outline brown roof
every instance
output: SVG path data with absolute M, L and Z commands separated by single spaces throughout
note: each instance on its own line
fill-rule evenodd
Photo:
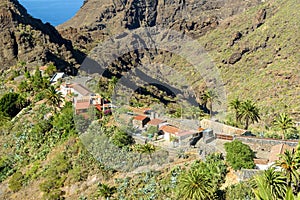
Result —
M 293 149 L 294 148 L 286 144 L 280 144 L 273 146 L 271 149 L 271 150 L 269 158 L 269 162 L 274 162 L 279 159 L 279 155 L 282 154 L 284 154 L 285 151 L 288 150 L 292 151 Z
M 267 159 L 260 158 L 257 158 L 253 159 L 254 163 L 257 164 L 267 165 L 269 160 Z
M 204 128 L 200 127 L 199 126 L 198 131 L 202 132 L 200 131 L 206 130 Z
M 176 135 L 180 136 L 184 136 L 191 135 L 198 133 L 199 133 L 199 131 L 193 130 L 190 130 L 186 131 L 181 131 Z
M 76 110 L 85 109 L 89 108 L 90 104 L 90 102 L 88 101 L 83 101 L 81 102 L 76 102 L 75 107 Z
M 40 65 L 39 70 L 43 71 L 47 70 L 48 66 L 41 66 Z
M 150 125 L 154 125 L 155 126 L 160 124 L 166 122 L 166 120 L 163 120 L 155 118 L 155 119 L 150 120 L 148 123 Z
M 137 114 L 143 114 L 147 111 L 152 109 L 150 108 L 138 108 L 129 106 L 128 109 L 133 112 Z
M 181 130 L 178 128 L 173 126 L 167 125 L 165 125 L 161 127 L 158 129 L 164 131 L 162 132 L 167 132 L 173 134 L 179 134 L 177 133 Z
M 147 118 L 147 116 L 139 115 L 135 116 L 133 119 L 135 120 L 142 121 Z
M 80 84 L 72 84 L 73 89 L 77 91 L 77 92 L 83 96 L 87 96 L 93 93 L 93 92 L 88 89 L 82 85 Z

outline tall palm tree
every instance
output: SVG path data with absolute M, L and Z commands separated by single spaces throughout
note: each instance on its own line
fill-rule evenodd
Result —
M 133 146 L 133 150 L 140 154 L 139 158 L 140 157 L 139 161 L 140 159 L 141 161 L 141 155 L 144 154 L 148 154 L 151 159 L 152 155 L 156 150 L 155 146 L 152 144 L 148 143 L 143 145 L 141 144 L 137 144 Z
M 63 100 L 62 94 L 61 92 L 57 92 L 54 86 L 51 85 L 47 90 L 46 88 L 45 94 L 46 100 L 47 98 L 47 103 L 54 108 L 54 112 L 56 112 L 60 104 Z
M 286 113 L 280 113 L 274 121 L 273 123 L 275 127 L 279 128 L 282 132 L 282 139 L 284 139 L 286 134 L 288 130 L 295 129 L 293 121 Z
M 151 159 L 152 155 L 156 150 L 156 147 L 152 144 L 148 143 L 144 145 L 143 146 L 142 151 L 146 154 L 148 154 Z
M 108 186 L 110 185 L 100 183 L 98 186 L 98 191 L 99 195 L 107 199 L 108 200 L 111 198 L 116 191 L 116 188 L 113 186 Z
M 259 110 L 254 103 L 250 100 L 245 100 L 241 105 L 240 111 L 238 115 L 238 119 L 242 121 L 245 121 L 245 125 L 244 129 L 248 129 L 250 123 L 258 122 L 260 118 Z
M 178 186 L 178 194 L 177 194 L 180 199 L 185 199 L 196 200 L 194 199 L 200 200 L 209 199 L 213 198 L 213 186 L 210 179 L 207 174 L 203 173 L 199 170 L 195 169 L 190 169 L 189 171 L 184 173 L 179 177 Z
M 207 108 L 207 104 L 209 107 L 210 118 L 212 118 L 213 110 L 213 104 L 214 102 L 219 103 L 221 102 L 217 100 L 218 96 L 213 90 L 207 90 L 203 92 L 200 96 L 200 100 L 201 100 L 203 105 Z
M 299 168 L 299 166 L 297 162 L 297 157 L 295 152 L 294 149 L 291 151 L 287 150 L 282 154 L 279 155 L 280 159 L 275 162 L 275 165 L 281 167 L 282 170 L 287 179 L 287 186 L 290 187 L 291 187 L 293 183 L 295 187 L 299 185 L 299 172 L 297 171 Z
M 263 174 L 255 177 L 254 182 L 255 187 L 254 192 L 255 195 L 257 199 L 274 199 L 274 200 L 278 199 L 282 199 L 285 195 L 287 190 L 286 183 L 286 177 L 282 176 L 283 175 L 279 172 L 274 170 L 276 169 L 272 167 L 272 168 L 267 169 Z
M 238 118 L 242 103 L 243 102 L 238 99 L 240 98 L 236 98 L 229 103 L 229 107 L 235 111 L 235 119 L 236 125 L 238 124 L 239 120 L 239 118 Z

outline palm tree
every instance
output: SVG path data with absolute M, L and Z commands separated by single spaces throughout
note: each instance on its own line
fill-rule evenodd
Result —
M 2 129 L 2 126 L 8 122 L 9 120 L 10 122 L 10 117 L 5 113 L 1 111 L 0 112 L 0 126 Z
M 272 168 L 267 169 L 263 174 L 256 177 L 255 176 L 254 182 L 255 180 L 255 186 L 254 193 L 257 199 L 272 199 L 276 200 L 277 199 L 281 199 L 285 196 L 287 188 L 286 185 L 286 177 L 282 176 L 283 175 L 279 172 L 274 170 L 276 169 L 272 167 Z
M 255 123 L 253 122 L 258 122 L 260 118 L 259 111 L 259 110 L 254 103 L 250 100 L 245 100 L 241 105 L 240 111 L 238 115 L 238 119 L 242 121 L 244 120 L 245 121 L 245 125 L 244 129 L 248 129 L 250 122 Z
M 152 155 L 156 150 L 155 146 L 153 144 L 147 143 L 148 144 L 140 145 L 142 144 L 137 144 L 133 146 L 133 150 L 139 153 L 141 155 L 139 156 L 140 158 L 139 160 L 141 160 L 141 156 L 143 154 L 148 154 L 151 159 Z
M 62 94 L 61 92 L 57 92 L 54 86 L 51 85 L 47 90 L 46 88 L 45 96 L 47 100 L 47 103 L 54 108 L 54 111 L 55 113 L 60 104 L 63 100 Z
M 273 123 L 275 127 L 279 128 L 282 132 L 282 139 L 284 139 L 286 134 L 288 130 L 295 129 L 293 121 L 286 113 L 280 113 L 274 121 Z
M 143 144 L 142 151 L 143 153 L 148 154 L 151 159 L 152 155 L 156 150 L 155 146 L 152 144 L 148 143 L 144 145 Z
M 238 118 L 242 103 L 243 102 L 238 99 L 240 98 L 236 98 L 229 103 L 229 107 L 235 111 L 235 119 L 236 125 L 238 124 L 239 120 L 239 118 Z
M 112 187 L 106 184 L 99 183 L 98 188 L 99 188 L 98 191 L 99 195 L 107 199 L 108 200 L 111 198 L 116 191 L 116 189 L 113 185 Z
M 287 150 L 282 154 L 279 155 L 280 159 L 275 162 L 275 165 L 281 167 L 282 170 L 287 179 L 287 186 L 291 188 L 292 184 L 297 187 L 299 183 L 299 173 L 297 170 L 299 169 L 299 165 L 297 162 L 297 157 L 295 152 L 294 149 L 291 151 Z
M 20 93 L 16 102 L 16 106 L 20 109 L 22 109 L 27 106 L 29 102 L 25 93 L 21 93 L 21 95 Z
M 219 103 L 221 102 L 217 100 L 218 97 L 216 93 L 212 90 L 205 90 L 207 91 L 203 91 L 205 92 L 201 94 L 200 99 L 201 100 L 203 105 L 207 108 L 207 103 L 209 106 L 210 119 L 211 117 L 212 119 L 213 109 L 213 103 L 215 102 Z
M 213 197 L 213 186 L 210 179 L 206 174 L 201 172 L 200 170 L 194 169 L 190 169 L 189 171 L 184 173 L 179 177 L 178 186 L 178 195 L 179 199 L 189 199 L 193 200 L 195 199 L 199 200 L 210 199 Z
M 285 198 L 283 199 L 286 200 L 300 200 L 300 194 L 299 192 L 297 196 L 294 196 L 292 188 L 288 188 L 286 194 Z

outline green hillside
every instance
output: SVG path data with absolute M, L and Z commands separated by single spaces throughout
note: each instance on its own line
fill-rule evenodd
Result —
M 237 97 L 241 99 L 253 99 L 262 110 L 263 117 L 262 121 L 268 123 L 276 113 L 287 112 L 291 114 L 298 122 L 300 118 L 300 107 L 299 103 L 300 85 L 300 67 L 299 63 L 300 59 L 300 26 L 299 15 L 300 3 L 296 0 L 291 0 L 287 1 L 271 1 L 260 6 L 249 10 L 231 19 L 224 20 L 220 26 L 215 30 L 198 39 L 200 43 L 206 47 L 216 65 L 220 70 L 226 83 L 228 102 Z M 266 11 L 266 18 L 258 28 L 253 28 L 257 13 L 263 9 Z M 233 53 L 239 53 L 243 54 L 241 59 L 233 64 L 227 63 Z M 235 40 L 237 33 L 241 34 L 240 38 Z

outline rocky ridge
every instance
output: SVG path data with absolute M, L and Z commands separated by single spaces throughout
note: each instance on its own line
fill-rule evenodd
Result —
M 80 62 L 80 53 L 74 50 L 71 42 L 63 38 L 55 28 L 48 23 L 44 24 L 41 20 L 31 17 L 23 6 L 16 0 L 0 0 L 0 43 L 2 44 L 0 47 L 0 65 L 2 69 L 6 69 L 22 61 L 30 64 L 28 66 L 41 65 L 52 62 L 61 70 L 68 69 L 70 73 L 72 66 Z
M 108 36 L 119 34 L 127 29 L 131 30 L 141 27 L 149 27 L 158 26 L 165 29 L 170 29 L 188 34 L 194 37 L 198 37 L 217 27 L 222 20 L 242 12 L 251 7 L 262 2 L 259 0 L 241 1 L 231 0 L 225 1 L 221 0 L 213 1 L 171 0 L 105 0 L 100 2 L 99 0 L 87 0 L 76 15 L 72 19 L 57 27 L 64 37 L 68 38 L 78 45 L 78 48 L 88 51 L 95 46 L 91 43 L 100 42 L 109 38 Z

